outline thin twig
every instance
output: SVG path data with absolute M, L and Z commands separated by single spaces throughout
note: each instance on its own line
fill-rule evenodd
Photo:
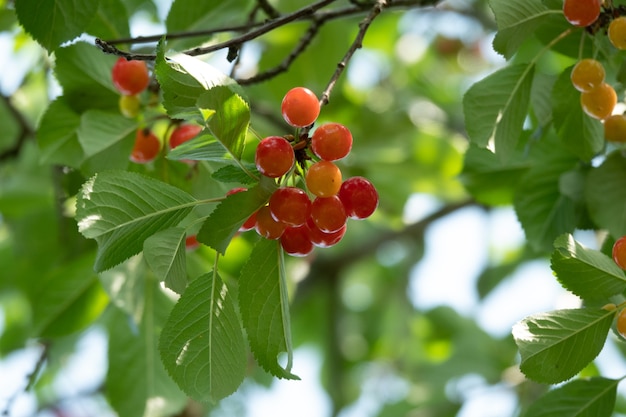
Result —
M 260 8 L 264 11 L 267 16 L 273 19 L 279 18 L 280 14 L 268 1 L 269 0 L 257 0 L 257 3 Z
M 238 46 L 245 42 L 255 39 L 271 31 L 288 23 L 313 14 L 318 10 L 338 0 L 320 0 L 320 1 L 291 13 L 270 21 L 257 28 L 250 31 L 242 35 L 223 42 L 205 47 L 200 47 L 185 51 L 182 53 L 192 56 L 203 55 L 223 49 L 229 48 L 233 46 Z M 156 59 L 156 54 L 135 54 L 128 52 L 121 51 L 113 45 L 100 39 L 96 39 L 96 45 L 100 47 L 104 52 L 124 57 L 129 60 L 137 60 L 152 61 Z
M 337 65 L 336 69 L 327 86 L 323 92 L 320 99 L 320 105 L 322 106 L 328 103 L 331 92 L 355 52 L 362 47 L 362 42 L 367 31 L 373 21 L 382 11 L 387 4 L 387 0 L 378 0 L 372 8 L 370 12 L 359 24 L 359 31 L 352 44 L 342 59 Z
M 311 42 L 321 27 L 322 21 L 315 20 L 310 26 L 306 33 L 301 37 L 299 42 L 285 59 L 278 65 L 268 70 L 245 79 L 236 79 L 237 82 L 242 85 L 248 85 L 268 80 L 279 74 L 287 71 L 295 59 L 300 55 L 301 55 Z

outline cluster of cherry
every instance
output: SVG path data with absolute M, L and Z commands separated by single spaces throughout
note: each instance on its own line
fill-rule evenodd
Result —
M 617 95 L 615 89 L 605 81 L 605 69 L 601 62 L 590 58 L 579 60 L 572 70 L 571 75 L 572 84 L 581 93 L 580 100 L 583 111 L 591 117 L 604 122 L 604 134 L 607 141 L 614 142 L 626 142 L 626 114 L 613 114 L 617 101 Z M 602 0 L 565 0 L 563 6 L 563 12 L 566 19 L 574 26 L 583 27 L 594 25 L 598 22 L 605 22 L 605 19 L 599 19 L 602 9 Z M 607 10 L 610 20 L 607 30 L 608 39 L 613 46 L 620 50 L 626 50 L 626 16 L 613 17 L 612 10 Z
M 261 208 L 244 223 L 239 231 L 255 230 L 266 239 L 279 239 L 285 252 L 294 256 L 305 256 L 311 253 L 315 246 L 328 247 L 338 243 L 345 235 L 347 219 L 363 219 L 369 217 L 375 210 L 378 204 L 378 193 L 371 182 L 359 176 L 342 181 L 342 173 L 334 162 L 347 156 L 352 146 L 352 135 L 348 128 L 338 123 L 326 123 L 316 128 L 312 135 L 300 132 L 294 137 L 269 136 L 261 140 L 256 149 L 255 164 L 261 174 L 278 181 L 279 187 L 271 196 L 267 205 Z M 320 111 L 319 101 L 311 91 L 302 87 L 297 87 L 286 93 L 281 106 L 283 117 L 289 124 L 297 129 L 310 127 L 316 120 Z M 297 182 L 304 177 L 303 188 L 299 187 Z M 230 192 L 240 192 L 246 189 L 238 188 Z
M 362 177 L 354 177 L 342 182 L 342 173 L 334 162 L 347 156 L 352 146 L 352 135 L 348 128 L 338 123 L 327 123 L 317 127 L 311 136 L 307 133 L 320 114 L 320 103 L 316 96 L 307 88 L 297 87 L 287 92 L 280 106 L 285 121 L 296 129 L 296 135 L 287 137 L 269 136 L 259 142 L 255 155 L 256 167 L 261 174 L 277 180 L 279 187 L 269 199 L 269 204 L 261 208 L 246 221 L 240 231 L 255 229 L 262 236 L 268 239 L 279 239 L 285 251 L 293 256 L 305 256 L 313 250 L 314 246 L 329 247 L 339 242 L 345 234 L 347 219 L 363 219 L 369 217 L 375 210 L 378 204 L 378 194 L 371 182 Z M 145 62 L 119 58 L 112 69 L 113 84 L 121 94 L 119 104 L 121 113 L 128 117 L 137 117 L 141 107 L 139 95 L 149 86 L 150 76 Z M 161 142 L 148 126 L 137 130 L 130 160 L 136 163 L 148 163 L 154 160 L 161 150 Z M 203 128 L 196 124 L 176 124 L 168 139 L 170 150 L 197 136 Z M 194 248 L 198 242 L 193 239 L 187 243 L 188 248 Z M 235 188 L 228 193 L 241 192 L 246 188 Z M 298 178 L 304 178 L 303 188 L 298 186 Z
M 140 94 L 147 89 L 150 81 L 149 73 L 145 62 L 136 60 L 127 60 L 121 57 L 115 63 L 111 72 L 113 84 L 120 93 L 119 106 L 120 111 L 125 117 L 134 118 L 138 116 L 141 108 Z M 132 163 L 145 164 L 154 160 L 161 150 L 161 142 L 148 126 L 136 130 L 135 141 L 130 156 Z M 173 124 L 174 128 L 169 136 L 169 148 L 172 149 L 184 142 L 196 137 L 203 128 L 193 124 Z

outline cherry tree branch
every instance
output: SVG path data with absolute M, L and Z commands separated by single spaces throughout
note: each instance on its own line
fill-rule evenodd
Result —
M 387 0 L 377 0 L 370 12 L 359 24 L 359 31 L 352 44 L 342 59 L 337 65 L 337 67 L 327 86 L 323 92 L 320 99 L 320 105 L 322 106 L 328 103 L 331 92 L 339 78 L 345 69 L 348 63 L 356 51 L 362 47 L 362 42 L 368 29 L 373 21 L 382 11 L 387 4 Z
M 205 47 L 200 47 L 182 52 L 191 56 L 202 55 L 239 45 L 246 42 L 257 38 L 277 28 L 306 16 L 312 15 L 318 10 L 338 0 L 320 0 L 318 2 L 300 9 L 294 12 L 275 19 L 271 20 L 257 28 L 251 30 L 240 36 L 235 37 L 223 42 Z M 151 61 L 156 59 L 156 54 L 137 54 L 121 51 L 109 42 L 104 41 L 100 39 L 96 39 L 96 45 L 100 47 L 104 52 L 122 56 L 129 60 L 138 60 Z

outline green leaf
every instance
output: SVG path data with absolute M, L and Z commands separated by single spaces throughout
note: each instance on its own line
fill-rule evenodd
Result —
M 247 363 L 245 342 L 231 293 L 215 270 L 194 280 L 176 304 L 162 331 L 159 346 L 163 362 L 168 372 L 184 392 L 198 401 L 215 401 L 223 398 L 234 392 L 242 382 L 246 374 Z
M 86 156 L 90 157 L 112 146 L 121 140 L 132 135 L 134 141 L 134 133 L 138 127 L 136 121 L 114 113 L 105 112 L 98 110 L 89 110 L 81 115 L 81 120 L 80 125 L 77 131 L 78 139 L 83 149 Z
M 41 152 L 41 163 L 54 163 L 66 165 L 71 167 L 78 168 L 84 159 L 84 154 L 76 133 L 81 121 L 80 115 L 70 108 L 63 96 L 58 98 L 49 105 L 40 122 L 37 132 L 37 139 L 39 148 Z
M 157 280 L 147 276 L 134 276 L 142 290 L 142 307 L 139 321 L 135 323 L 121 310 L 114 308 L 108 322 L 109 341 L 108 356 L 108 368 L 106 380 L 106 394 L 109 402 L 120 417 L 153 416 L 164 417 L 176 415 L 187 405 L 187 396 L 178 389 L 177 385 L 168 375 L 161 361 L 158 349 L 159 334 L 174 303 L 159 289 Z
M 121 0 L 99 0 L 99 5 L 97 11 L 94 16 L 86 31 L 92 35 L 104 39 L 116 39 L 130 37 L 129 18 L 126 8 Z
M 188 160 L 225 162 L 228 154 L 227 151 L 222 144 L 218 142 L 214 136 L 205 133 L 201 133 L 196 137 L 179 145 L 168 153 L 167 158 L 174 160 Z
M 156 232 L 175 226 L 188 215 L 197 203 L 192 196 L 177 188 L 157 180 L 135 173 L 119 171 L 110 171 L 97 174 L 84 184 L 78 196 L 76 216 L 80 232 L 86 237 L 95 239 L 98 243 L 98 253 L 94 268 L 98 272 L 111 268 L 141 251 L 145 240 Z
M 520 138 L 530 99 L 530 93 L 534 72 L 534 65 L 520 64 L 500 69 L 472 86 L 463 97 L 463 106 L 467 131 L 472 143 L 484 149 L 493 138 L 495 153 L 503 160 L 508 160 L 514 151 Z
M 598 167 L 590 170 L 585 187 L 585 196 L 590 216 L 599 228 L 603 228 L 609 231 L 612 236 L 616 238 L 626 235 L 626 158 L 622 155 L 621 151 L 615 151 L 609 155 L 603 163 Z
M 198 99 L 197 106 L 204 112 L 215 113 L 205 122 L 211 132 L 224 146 L 235 159 L 239 160 L 243 151 L 247 132 L 250 120 L 250 108 L 243 98 L 228 87 L 217 86 L 202 94 Z
M 224 254 L 231 240 L 241 226 L 253 213 L 266 204 L 276 186 L 272 180 L 264 178 L 257 186 L 249 188 L 246 192 L 236 193 L 228 196 L 216 207 L 203 224 L 197 235 L 197 239 L 201 242 L 211 247 L 222 254 Z
M 172 4 L 166 19 L 166 28 L 169 33 L 180 32 L 187 32 L 197 30 L 203 30 L 209 27 L 215 27 L 217 22 L 222 26 L 233 24 L 243 24 L 245 20 L 244 16 L 250 9 L 252 1 L 250 0 L 209 1 L 201 2 L 194 0 L 176 0 Z M 168 43 L 168 47 L 173 49 L 180 50 L 184 48 L 194 46 L 207 41 L 207 37 L 198 37 L 198 38 L 175 40 Z
M 612 296 L 622 292 L 626 289 L 626 276 L 613 260 L 599 251 L 586 248 L 574 240 L 572 235 L 567 234 L 557 238 L 554 244 L 555 248 L 551 260 L 551 266 L 561 284 L 567 289 L 583 299 L 588 300 L 605 300 Z
M 520 352 L 522 359 L 520 369 L 527 377 L 537 382 L 553 384 L 564 381 L 574 376 L 592 361 L 599 353 L 604 345 L 616 312 L 599 309 L 570 309 L 543 313 L 528 317 L 513 326 L 513 335 Z
M 507 205 L 512 203 L 515 186 L 516 186 L 520 179 L 529 168 L 529 162 L 520 159 L 513 163 L 504 164 L 493 152 L 487 149 L 480 148 L 471 143 L 465 154 L 464 165 L 460 178 L 466 188 L 474 197 L 478 201 L 484 204 L 493 205 Z
M 163 104 L 169 115 L 173 118 L 189 120 L 204 125 L 206 118 L 198 108 L 197 103 L 200 96 L 212 88 L 219 86 L 225 86 L 243 97 L 243 92 L 236 82 L 209 64 L 191 56 L 180 54 L 166 58 L 160 46 L 157 50 L 157 57 L 155 69 L 156 76 L 163 92 Z
M 571 152 L 584 161 L 589 161 L 603 149 L 604 143 L 603 125 L 600 121 L 593 119 L 583 112 L 580 102 L 580 93 L 572 85 L 570 76 L 571 70 L 570 66 L 559 77 L 552 90 L 553 112 L 554 125 L 563 145 Z
M 262 239 L 255 246 L 248 261 L 242 269 L 239 281 L 239 307 L 252 351 L 258 363 L 267 371 L 278 378 L 299 379 L 296 375 L 291 373 L 292 361 L 292 355 L 289 304 L 282 249 L 277 241 Z M 278 362 L 278 357 L 282 352 L 287 352 L 287 365 L 283 368 Z
M 523 176 L 515 193 L 514 208 L 531 247 L 538 251 L 552 251 L 554 239 L 565 233 L 570 233 L 576 228 L 582 216 L 583 210 L 583 203 L 561 193 L 561 177 L 577 166 L 579 160 L 562 149 L 553 137 L 544 137 L 535 146 L 536 153 L 540 156 L 533 163 L 532 168 Z
M 552 390 L 535 400 L 521 417 L 610 417 L 613 413 L 615 405 L 617 387 L 620 381 L 598 377 L 589 379 L 577 379 Z
M 84 328 L 98 318 L 108 304 L 108 298 L 101 286 L 96 275 L 93 270 L 94 255 L 89 254 L 44 273 L 37 280 L 37 285 L 32 287 L 30 296 L 33 309 L 33 318 L 34 334 L 43 337 L 56 337 L 68 334 Z
M 252 178 L 249 174 L 250 173 L 258 177 L 259 175 L 254 164 L 243 164 L 249 172 L 244 171 L 240 167 L 233 165 L 228 165 L 221 168 L 214 172 L 211 177 L 217 181 L 228 183 L 251 184 L 256 182 L 256 179 Z
M 544 19 L 557 11 L 547 9 L 540 0 L 491 0 L 489 4 L 495 16 L 498 30 L 494 39 L 493 44 L 494 49 L 508 59 L 518 50 L 520 46 L 528 37 L 532 36 L 535 30 L 545 20 Z
M 164 281 L 166 286 L 179 294 L 183 293 L 187 285 L 186 262 L 185 230 L 181 228 L 172 228 L 164 230 L 153 235 L 145 240 L 143 250 L 146 261 L 156 276 L 160 281 Z
M 79 42 L 54 52 L 56 56 L 55 73 L 56 77 L 63 88 L 63 94 L 68 105 L 75 111 L 80 113 L 89 109 L 99 109 L 108 110 L 113 112 L 118 111 L 119 94 L 113 85 L 111 78 L 111 70 L 116 58 L 103 52 L 94 46 L 83 42 Z
M 98 7 L 100 0 L 21 0 L 14 3 L 16 11 L 20 23 L 28 33 L 44 47 L 51 52 L 63 43 L 79 36 L 85 31 L 94 16 L 94 12 Z

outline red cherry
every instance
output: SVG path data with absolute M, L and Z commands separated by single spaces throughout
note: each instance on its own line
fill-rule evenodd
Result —
M 580 27 L 585 27 L 590 25 L 598 19 L 601 9 L 601 0 L 564 0 L 563 9 L 564 16 L 572 25 Z
M 342 239 L 346 232 L 347 228 L 347 224 L 344 224 L 338 231 L 330 233 L 326 233 L 320 230 L 315 224 L 311 218 L 307 223 L 307 227 L 309 228 L 309 237 L 312 242 L 315 246 L 322 247 L 330 247 L 338 243 Z
M 276 136 L 271 136 L 262 140 L 257 147 L 255 154 L 255 164 L 260 173 L 268 177 L 273 178 L 281 177 L 291 170 L 295 161 L 295 155 L 292 146 L 285 138 Z
M 269 206 L 264 206 L 257 211 L 256 216 L 256 221 L 255 228 L 258 234 L 266 239 L 270 239 L 275 240 L 280 238 L 284 231 L 287 225 L 281 222 L 276 221 L 272 216 L 270 211 Z
M 130 160 L 133 162 L 142 164 L 150 162 L 155 159 L 159 152 L 161 144 L 157 137 L 148 129 L 138 129 L 136 133 L 135 143 L 130 156 Z
M 147 67 L 144 61 L 130 60 L 120 57 L 114 65 L 111 72 L 113 84 L 119 92 L 125 95 L 132 95 L 140 93 L 146 89 L 150 80 Z
M 186 246 L 186 250 L 190 251 L 194 250 L 198 248 L 200 244 L 197 239 L 196 235 L 191 235 L 187 237 L 186 238 L 186 243 L 185 241 Z
M 311 208 L 311 202 L 308 196 L 302 189 L 295 187 L 282 187 L 275 190 L 269 200 L 269 208 L 274 219 L 290 226 L 299 226 L 305 223 L 310 214 Z
M 348 155 L 351 149 L 353 140 L 350 130 L 346 127 L 338 123 L 327 123 L 318 127 L 314 132 L 311 139 L 311 148 L 315 154 L 323 160 L 330 161 L 338 160 Z
M 312 91 L 303 87 L 297 87 L 288 91 L 285 95 L 281 104 L 282 115 L 286 122 L 295 127 L 305 127 L 313 124 L 319 115 L 320 111 L 320 102 Z
M 194 138 L 202 131 L 202 127 L 198 125 L 192 124 L 182 124 L 175 129 L 170 136 L 169 140 L 170 148 L 173 149 L 185 142 Z
M 311 205 L 311 218 L 316 226 L 322 231 L 328 233 L 335 232 L 342 228 L 346 224 L 347 218 L 346 212 L 342 201 L 336 196 L 332 196 L 327 198 L 316 198 Z
M 287 227 L 281 236 L 280 239 L 281 244 L 286 253 L 292 256 L 296 256 L 303 257 L 313 252 L 314 246 L 309 237 L 309 231 L 307 225 L 303 225 L 298 227 Z
M 363 177 L 352 177 L 342 183 L 338 196 L 342 202 L 349 218 L 356 219 L 363 219 L 368 217 L 374 212 L 378 205 L 378 194 L 373 184 Z

